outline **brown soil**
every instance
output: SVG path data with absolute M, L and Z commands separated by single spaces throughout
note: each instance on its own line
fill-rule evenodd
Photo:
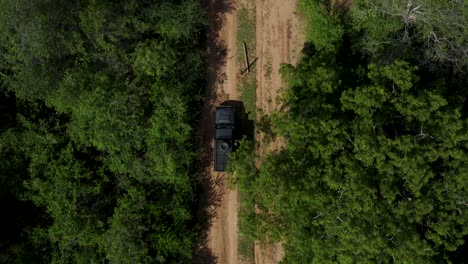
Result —
M 208 38 L 207 42 L 208 82 L 207 92 L 199 130 L 200 141 L 203 149 L 200 161 L 203 166 L 201 177 L 203 192 L 202 202 L 206 211 L 201 213 L 209 220 L 206 237 L 201 238 L 202 242 L 197 253 L 197 263 L 210 264 L 231 264 L 238 263 L 238 227 L 237 223 L 238 201 L 238 194 L 236 190 L 229 190 L 225 173 L 213 172 L 214 107 L 228 100 L 240 100 L 240 95 L 237 89 L 237 85 L 242 65 L 237 65 L 236 58 L 238 50 L 236 43 L 237 22 L 236 17 L 236 0 L 201 0 L 208 14 L 209 20 Z M 256 65 L 257 89 L 256 107 L 264 113 L 268 113 L 277 108 L 276 99 L 283 85 L 278 71 L 281 63 L 296 63 L 303 44 L 295 12 L 298 0 L 256 0 L 256 52 L 251 55 L 259 58 Z M 273 245 L 258 242 L 255 246 L 255 264 L 278 263 L 282 256 L 281 244 Z M 258 148 L 273 151 L 283 146 L 281 140 L 277 140 L 267 148 Z M 257 142 L 262 142 L 263 135 L 259 134 L 256 138 Z
M 256 0 L 256 52 L 259 58 L 257 62 L 257 82 L 256 105 L 260 113 L 267 114 L 279 107 L 277 99 L 285 85 L 282 81 L 279 70 L 282 63 L 294 64 L 298 61 L 304 42 L 304 37 L 300 29 L 298 17 L 296 14 L 298 0 Z M 255 264 L 269 264 L 278 263 L 283 257 L 283 251 L 281 243 L 271 244 L 267 242 L 256 241 L 255 246 Z M 278 139 L 266 146 L 264 145 L 258 149 L 260 156 L 268 152 L 279 150 L 284 144 L 283 139 Z M 261 133 L 256 135 L 256 142 L 263 142 L 263 136 Z
M 234 0 L 205 0 L 203 3 L 209 17 L 208 41 L 207 45 L 208 79 L 207 92 L 199 131 L 202 145 L 204 149 L 204 156 L 200 158 L 204 166 L 201 178 L 204 186 L 206 215 L 209 221 L 206 236 L 198 253 L 197 259 L 198 263 L 236 264 L 238 259 L 238 246 L 237 242 L 238 234 L 237 218 L 238 206 L 237 190 L 228 190 L 226 174 L 213 171 L 214 107 L 228 100 L 239 100 L 240 95 L 237 90 L 237 79 L 239 74 L 236 63 L 236 12 Z

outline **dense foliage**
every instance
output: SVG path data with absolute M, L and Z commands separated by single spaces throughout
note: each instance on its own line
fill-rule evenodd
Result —
M 153 1 L 130 0 L 126 1 L 0 0 L 0 9 L 0 173 L 2 212 L 2 235 L 0 245 L 0 262 L 49 263 L 190 263 L 194 243 L 195 227 L 192 215 L 194 196 L 191 164 L 195 147 L 191 128 L 195 117 L 194 111 L 203 83 L 203 61 L 201 56 L 200 33 L 204 25 L 204 17 L 197 1 L 190 0 L 182 1 L 163 0 Z
M 289 87 L 284 99 L 284 109 L 263 120 L 262 126 L 275 135 L 284 137 L 288 144 L 283 150 L 263 157 L 259 169 L 254 166 L 255 155 L 252 144 L 245 140 L 232 160 L 231 169 L 235 172 L 232 180 L 244 195 L 244 209 L 240 225 L 244 232 L 258 239 L 281 240 L 285 242 L 285 263 L 466 263 L 468 239 L 468 93 L 466 19 L 467 8 L 463 1 L 369 1 L 365 0 L 355 1 L 351 6 L 341 1 L 325 1 L 303 0 L 301 6 L 308 22 L 308 43 L 301 61 L 297 66 L 283 65 L 282 74 Z

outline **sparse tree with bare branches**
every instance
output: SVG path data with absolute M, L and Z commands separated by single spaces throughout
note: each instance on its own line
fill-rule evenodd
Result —
M 421 50 L 420 62 L 424 64 L 432 64 L 437 63 L 452 66 L 458 71 L 468 71 L 468 46 L 467 19 L 468 9 L 466 1 L 410 0 L 403 1 L 387 0 L 357 0 L 355 5 L 352 9 L 352 16 L 353 22 L 365 29 L 366 33 L 364 44 L 369 52 L 374 54 L 376 50 L 384 50 L 390 47 L 394 49 L 405 49 L 414 46 Z

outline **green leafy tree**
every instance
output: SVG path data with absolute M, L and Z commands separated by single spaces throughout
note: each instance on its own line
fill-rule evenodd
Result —
M 1 131 L 8 130 L 8 135 L 0 138 L 1 149 L 12 138 L 17 142 L 12 155 L 1 167 L 10 168 L 11 173 L 21 166 L 23 174 L 11 179 L 11 184 L 22 191 L 20 196 L 44 210 L 40 224 L 27 226 L 28 239 L 33 246 L 27 244 L 24 248 L 43 248 L 44 261 L 55 263 L 190 263 L 196 238 L 196 222 L 194 218 L 193 167 L 196 147 L 192 127 L 196 120 L 199 95 L 203 93 L 204 77 L 201 41 L 205 18 L 197 1 L 142 1 L 134 0 L 117 3 L 110 1 L 86 1 L 70 2 L 54 0 L 50 1 L 0 1 L 0 90 L 12 96 L 15 106 L 0 106 L 3 121 L 3 110 L 8 111 L 8 121 Z

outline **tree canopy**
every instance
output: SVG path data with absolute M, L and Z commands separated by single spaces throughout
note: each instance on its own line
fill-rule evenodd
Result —
M 0 143 L 2 176 L 2 193 L 18 203 L 35 208 L 35 221 L 18 224 L 16 243 L 23 246 L 8 249 L 6 240 L 2 241 L 0 262 L 50 263 L 187 263 L 191 261 L 197 229 L 194 217 L 194 171 L 192 164 L 196 145 L 192 129 L 198 110 L 198 99 L 204 88 L 204 65 L 202 57 L 201 34 L 205 25 L 204 14 L 196 1 L 80 1 L 1 1 L 0 3 L 0 77 L 2 120 Z M 10 220 L 20 216 L 17 212 L 11 212 Z M 29 257 L 22 254 L 29 251 Z

